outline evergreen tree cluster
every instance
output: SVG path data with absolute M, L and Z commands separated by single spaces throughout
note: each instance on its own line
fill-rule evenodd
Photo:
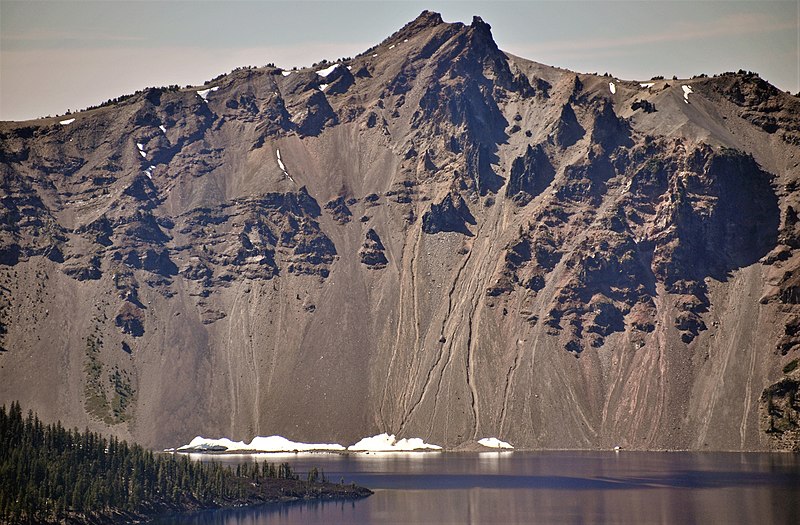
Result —
M 253 493 L 253 488 L 269 480 L 300 480 L 288 464 L 250 463 L 240 465 L 234 470 L 215 462 L 209 463 L 190 461 L 188 457 L 154 453 L 136 444 L 130 445 L 114 437 L 106 438 L 95 432 L 65 429 L 60 423 L 44 425 L 31 411 L 24 417 L 19 403 L 14 401 L 9 410 L 0 407 L 0 523 L 60 521 L 68 516 L 115 513 L 119 512 L 151 514 L 160 510 L 213 507 L 244 501 Z M 315 468 L 308 476 L 308 483 L 320 481 Z

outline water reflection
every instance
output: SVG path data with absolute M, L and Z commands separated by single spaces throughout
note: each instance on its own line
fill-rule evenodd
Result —
M 219 457 L 215 460 L 230 463 L 255 460 L 288 461 L 300 472 L 315 466 L 322 467 L 330 479 L 354 481 L 374 489 L 375 496 L 355 502 L 318 502 L 263 506 L 253 509 L 205 513 L 164 522 L 188 525 L 239 525 L 323 523 L 796 523 L 800 512 L 800 460 L 793 454 L 639 453 L 558 452 L 534 453 L 490 452 L 477 454 L 422 454 L 319 455 L 263 456 Z

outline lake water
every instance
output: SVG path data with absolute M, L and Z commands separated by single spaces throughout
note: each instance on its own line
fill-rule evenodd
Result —
M 409 524 L 434 523 L 647 523 L 800 524 L 800 456 L 787 454 L 738 453 L 622 452 L 517 452 L 374 454 L 362 455 L 282 455 L 194 457 L 231 464 L 256 459 L 278 463 L 286 461 L 302 474 L 314 466 L 321 467 L 332 482 L 342 478 L 374 489 L 375 495 L 353 502 L 327 502 L 266 505 L 251 509 L 207 512 L 160 522 L 184 525 L 213 525 L 400 523 Z

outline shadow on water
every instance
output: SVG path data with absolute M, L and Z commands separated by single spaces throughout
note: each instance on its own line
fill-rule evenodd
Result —
M 293 514 L 310 514 L 323 515 L 327 513 L 354 509 L 358 502 L 353 500 L 325 500 L 317 501 L 299 500 L 280 503 L 271 503 L 244 508 L 230 509 L 220 509 L 204 511 L 183 515 L 168 516 L 153 522 L 153 525 L 165 525 L 169 524 L 192 525 L 254 525 L 271 522 L 272 518 L 282 516 L 286 517 Z
M 662 475 L 633 477 L 590 477 L 519 475 L 443 475 L 431 474 L 395 476 L 359 476 L 359 483 L 372 487 L 383 489 L 444 490 L 477 488 L 496 489 L 539 489 L 580 491 L 585 490 L 628 490 L 661 488 L 692 489 L 743 487 L 749 487 L 779 483 L 792 484 L 800 488 L 800 473 L 777 474 L 772 473 L 742 472 L 677 471 Z
M 316 466 L 322 467 L 330 479 L 343 479 L 374 489 L 375 495 L 357 501 L 303 501 L 229 510 L 204 512 L 161 520 L 157 524 L 218 525 L 396 523 L 717 523 L 795 523 L 800 511 L 800 458 L 794 455 L 718 453 L 635 453 L 573 452 L 533 453 L 517 452 L 472 454 L 297 456 L 292 465 L 300 471 Z M 265 458 L 222 458 L 222 462 L 259 461 Z

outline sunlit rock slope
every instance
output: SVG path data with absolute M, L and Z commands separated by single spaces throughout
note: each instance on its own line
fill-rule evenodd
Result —
M 383 432 L 453 447 L 490 435 L 522 448 L 667 448 L 752 450 L 796 446 L 798 400 L 789 392 L 800 347 L 800 101 L 747 72 L 681 80 L 628 80 L 576 73 L 512 56 L 497 48 L 487 22 L 449 23 L 426 11 L 387 40 L 357 56 L 290 72 L 271 67 L 240 69 L 196 88 L 149 89 L 106 106 L 58 118 L 0 125 L 0 402 L 18 399 L 47 419 L 107 431 L 153 446 L 174 446 L 200 434 L 243 440 L 277 434 L 296 441 L 348 444 Z

